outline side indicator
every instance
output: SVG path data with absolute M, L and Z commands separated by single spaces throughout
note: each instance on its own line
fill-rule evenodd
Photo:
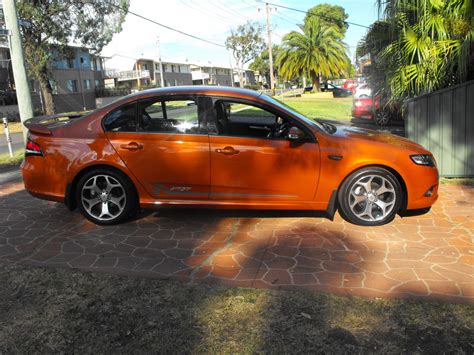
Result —
M 343 157 L 339 155 L 328 155 L 328 159 L 338 161 L 342 160 Z

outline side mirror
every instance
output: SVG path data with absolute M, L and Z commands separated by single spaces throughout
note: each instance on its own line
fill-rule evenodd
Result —
M 296 142 L 303 141 L 306 139 L 306 134 L 299 128 L 294 126 L 290 128 L 287 135 L 288 140 Z

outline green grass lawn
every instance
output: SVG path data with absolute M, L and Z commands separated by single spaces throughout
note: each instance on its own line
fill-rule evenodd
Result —
M 15 166 L 20 165 L 24 157 L 24 152 L 23 150 L 19 150 L 15 152 L 14 153 L 12 158 L 8 153 L 4 153 L 0 154 L 0 168 L 4 167 Z
M 307 117 L 314 119 L 314 118 L 318 118 L 334 120 L 342 120 L 347 121 L 352 119 L 351 111 L 352 103 L 352 97 L 344 98 L 307 98 L 286 98 L 282 100 L 284 102 Z
M 0 298 L 2 302 L 0 309 L 0 353 L 113 353 L 117 352 L 172 353 L 250 354 L 259 353 L 297 354 L 302 353 L 354 354 L 365 353 L 452 353 L 467 354 L 473 351 L 474 306 L 429 301 L 368 299 L 353 297 L 341 297 L 310 292 L 278 291 L 199 284 L 190 286 L 173 280 L 158 280 L 79 272 L 71 270 L 0 264 Z
M 21 122 L 9 122 L 9 129 L 10 133 L 22 133 L 22 126 Z M 0 132 L 3 136 L 4 134 L 4 127 L 2 123 L 1 126 Z

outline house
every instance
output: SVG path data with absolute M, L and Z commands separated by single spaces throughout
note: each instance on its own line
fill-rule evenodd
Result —
M 195 64 L 190 66 L 192 75 L 192 83 L 195 85 L 205 85 L 228 86 L 232 86 L 232 69 L 224 67 L 208 66 L 204 66 Z
M 140 58 L 135 60 L 130 70 L 107 70 L 107 74 L 108 78 L 115 78 L 117 86 L 126 86 L 132 89 L 138 89 L 146 87 L 175 86 L 192 85 L 193 83 L 189 64 L 170 62 L 162 62 L 160 67 L 160 62 L 157 60 L 144 58 Z M 161 66 L 163 69 L 163 83 L 161 83 Z
M 254 71 L 249 69 L 244 70 L 242 71 L 243 83 L 244 87 L 247 86 L 253 86 L 257 85 L 256 76 Z M 240 86 L 239 69 L 237 69 L 233 71 L 234 75 L 234 82 L 235 86 Z
M 70 111 L 75 111 L 85 109 L 94 109 L 96 105 L 95 101 L 96 97 L 95 90 L 104 87 L 104 80 L 105 76 L 104 72 L 103 59 L 98 56 L 92 55 L 88 49 L 77 47 L 68 47 L 65 54 L 54 54 L 54 59 L 52 65 L 52 79 L 49 80 L 53 91 L 53 98 L 59 112 Z M 36 85 L 36 91 L 39 85 Z
M 96 108 L 95 99 L 95 89 L 104 87 L 104 82 L 103 59 L 90 53 L 89 49 L 85 48 L 71 46 L 66 48 L 62 53 L 52 50 L 51 76 L 50 83 L 53 93 L 53 99 L 55 103 L 57 112 L 79 111 L 86 109 L 88 110 Z M 10 62 L 10 54 L 8 46 L 2 45 L 0 40 L 0 91 L 12 93 L 13 102 L 2 102 L 5 104 L 16 104 L 14 79 Z M 42 109 L 42 99 L 39 87 L 39 83 L 30 77 L 30 85 L 33 103 L 36 109 Z

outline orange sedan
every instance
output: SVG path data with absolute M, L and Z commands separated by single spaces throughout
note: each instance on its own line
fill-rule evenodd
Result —
M 98 224 L 113 224 L 123 221 L 142 208 L 151 208 L 169 205 L 215 208 L 308 210 L 323 210 L 331 219 L 337 209 L 346 220 L 356 224 L 370 226 L 388 223 L 398 214 L 411 210 L 427 210 L 437 200 L 438 174 L 433 154 L 414 142 L 388 134 L 312 121 L 274 98 L 256 92 L 242 89 L 192 86 L 148 90 L 127 96 L 87 115 L 63 120 L 54 117 L 31 119 L 25 124 L 29 131 L 22 171 L 26 189 L 35 197 L 64 202 L 70 209 L 79 208 L 85 217 Z

